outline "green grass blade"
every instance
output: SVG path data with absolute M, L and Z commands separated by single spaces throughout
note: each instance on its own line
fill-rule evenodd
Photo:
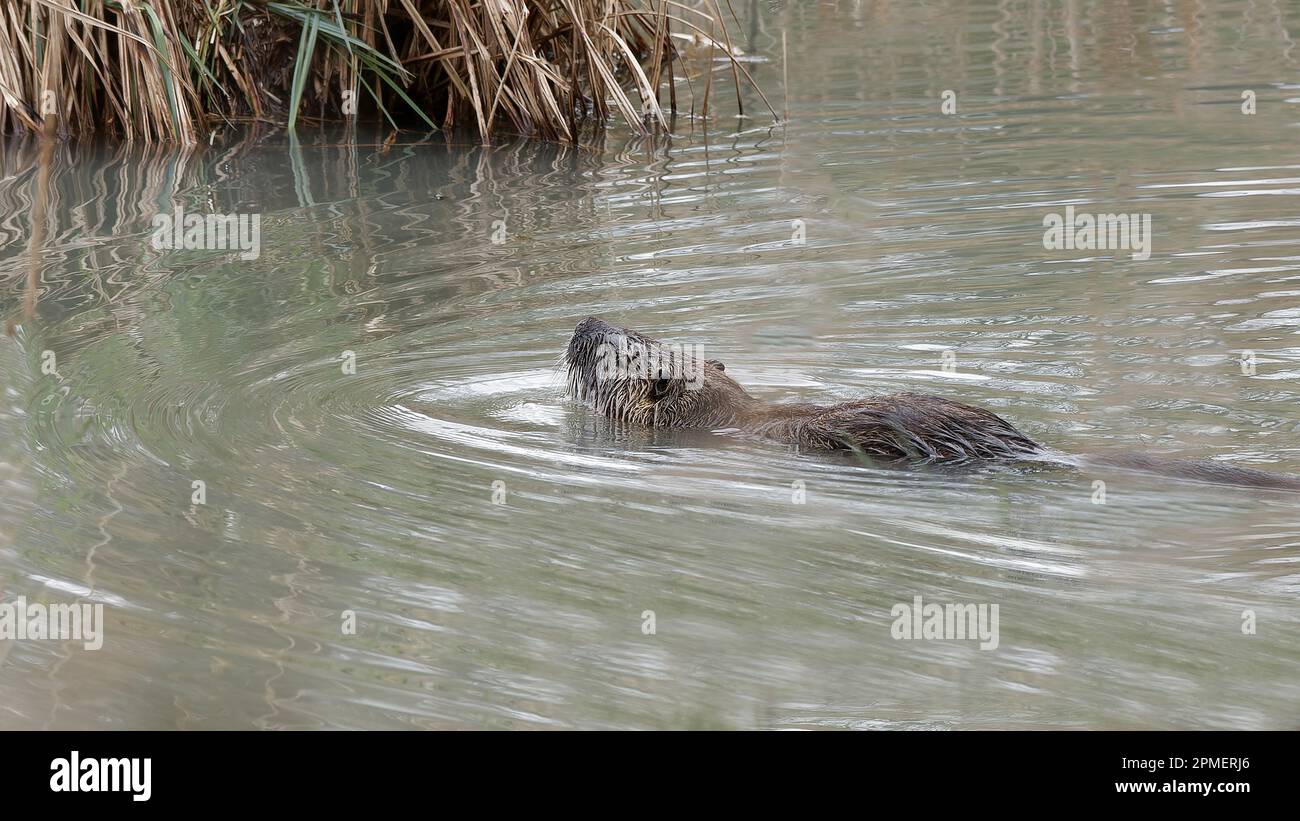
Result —
M 308 79 L 311 61 L 314 53 L 318 29 L 317 19 L 313 15 L 305 21 L 297 54 L 292 82 L 288 127 L 290 131 L 294 130 L 302 99 L 302 94 Z

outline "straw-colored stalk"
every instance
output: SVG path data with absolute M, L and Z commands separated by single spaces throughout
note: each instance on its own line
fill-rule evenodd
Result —
M 677 83 L 689 79 L 679 42 L 692 41 L 730 56 L 734 84 L 754 81 L 735 58 L 720 6 L 705 0 L 156 0 L 16 0 L 0 4 L 0 132 L 108 133 L 132 140 L 195 143 L 223 121 L 266 121 L 289 125 L 363 117 L 404 118 L 425 128 L 469 126 L 485 139 L 502 130 L 573 142 L 584 124 L 601 124 L 615 111 L 639 132 L 664 127 L 677 107 Z M 706 32 L 719 32 L 716 44 Z

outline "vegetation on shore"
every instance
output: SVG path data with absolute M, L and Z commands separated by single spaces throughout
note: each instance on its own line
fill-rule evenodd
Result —
M 585 124 L 602 123 L 614 111 L 642 133 L 666 124 L 671 112 L 707 113 L 714 59 L 696 83 L 688 76 L 683 46 L 696 45 L 711 58 L 730 58 L 729 76 L 739 97 L 742 84 L 753 82 L 732 47 L 721 0 L 218 0 L 16 0 L 0 7 L 0 133 L 108 134 L 132 140 L 196 143 L 224 122 L 253 121 L 296 126 L 307 121 L 336 121 L 352 116 L 414 121 L 424 128 L 472 127 L 484 139 L 505 131 L 573 142 Z M 687 83 L 690 101 L 678 100 L 678 83 Z

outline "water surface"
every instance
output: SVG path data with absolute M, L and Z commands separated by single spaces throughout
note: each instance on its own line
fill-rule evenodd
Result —
M 0 181 L 0 462 L 0 598 L 104 603 L 106 644 L 90 653 L 73 642 L 0 642 L 0 727 L 11 728 L 1000 728 L 1291 728 L 1300 720 L 1300 520 L 1295 495 L 1031 465 L 960 471 L 881 469 L 718 434 L 617 431 L 565 398 L 555 361 L 575 323 L 591 314 L 670 340 L 699 343 L 763 399 L 830 402 L 903 389 L 930 392 L 992 408 L 1036 439 L 1067 452 L 1139 451 L 1300 473 L 1300 71 L 1300 5 L 1293 3 L 770 3 L 738 4 L 744 64 L 790 122 L 776 127 L 752 91 L 738 120 L 725 64 L 716 65 L 712 121 L 679 117 L 670 139 L 638 140 L 621 128 L 578 149 L 518 140 L 486 147 L 439 135 L 324 137 L 228 136 L 193 151 L 62 144 L 45 161 L 35 143 L 7 142 Z M 261 256 L 151 248 L 152 216 L 176 208 L 261 214 Z M 1045 251 L 1042 218 L 1069 205 L 1089 213 L 1150 213 L 1156 234 L 1149 260 L 1122 251 Z M 891 639 L 891 607 L 917 597 L 1000 606 L 1000 645 Z M 46 350 L 54 352 L 58 376 L 41 372 Z

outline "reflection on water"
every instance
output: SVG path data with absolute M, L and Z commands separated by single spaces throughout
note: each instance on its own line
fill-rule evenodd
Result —
M 0 727 L 1292 727 L 1297 722 L 1300 530 L 1294 496 L 1031 465 L 963 471 L 874 469 L 718 434 L 613 430 L 563 398 L 554 362 L 575 322 L 591 313 L 672 340 L 702 343 L 759 397 L 827 402 L 905 388 L 965 399 L 1001 412 L 1035 438 L 1066 451 L 1137 450 L 1300 472 L 1300 254 L 1299 7 L 1293 3 L 1067 3 L 756 3 L 740 9 L 746 64 L 791 122 L 774 128 L 746 98 L 747 119 L 679 120 L 673 139 L 642 142 L 619 133 L 581 148 L 522 142 L 482 148 L 443 139 L 223 140 L 193 151 L 6 143 L 0 161 L 0 573 L 0 598 L 104 603 L 105 648 L 85 653 L 77 642 L 0 640 Z M 1070 205 L 1083 212 L 1152 214 L 1154 253 L 1044 251 L 1042 216 Z M 934 601 L 999 604 L 999 649 L 968 642 L 892 640 L 890 608 L 919 595 Z M 174 210 L 261 214 L 261 256 L 152 248 L 152 218 Z

